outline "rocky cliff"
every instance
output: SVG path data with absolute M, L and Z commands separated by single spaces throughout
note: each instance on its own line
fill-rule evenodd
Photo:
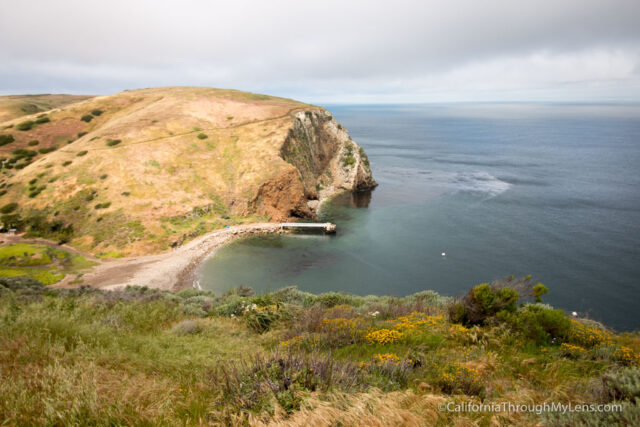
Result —
M 98 97 L 0 123 L 0 221 L 6 227 L 17 227 L 38 236 L 67 239 L 75 246 L 102 256 L 116 256 L 157 252 L 168 248 L 171 242 L 182 241 L 221 227 L 240 223 L 314 217 L 319 203 L 336 192 L 361 190 L 375 186 L 366 154 L 350 137 L 347 131 L 324 109 L 292 100 L 229 90 L 179 87 L 126 91 L 115 95 Z

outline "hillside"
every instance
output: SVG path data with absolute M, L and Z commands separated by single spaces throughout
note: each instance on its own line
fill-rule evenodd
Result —
M 315 295 L 288 288 L 258 296 L 245 287 L 220 297 L 194 288 L 177 293 L 134 287 L 110 292 L 89 288 L 56 290 L 24 278 L 0 278 L 0 421 L 5 425 L 164 425 L 417 426 L 438 425 L 475 426 L 504 425 L 637 425 L 640 414 L 640 338 L 637 333 L 618 334 L 589 319 L 572 319 L 544 304 L 515 304 L 532 300 L 527 281 L 508 279 L 504 284 L 479 285 L 457 302 L 428 290 L 402 298 L 346 295 L 335 293 Z M 573 405 L 571 410 L 550 410 L 550 404 Z M 502 408 L 478 410 L 463 409 L 482 404 Z M 524 409 L 507 411 L 504 402 Z
M 42 112 L 91 98 L 93 96 L 79 95 L 53 94 L 45 94 L 41 95 L 20 95 L 0 96 L 0 123 L 23 116 Z
M 108 257 L 155 253 L 217 228 L 241 223 L 314 217 L 319 201 L 339 191 L 369 188 L 375 185 L 365 153 L 325 109 L 291 100 L 230 90 L 176 87 L 126 91 L 115 95 L 95 97 L 42 113 L 16 118 L 0 123 L 0 157 L 4 158 L 0 186 L 0 219 L 6 227 L 17 227 L 35 235 L 68 242 L 73 246 L 99 256 Z

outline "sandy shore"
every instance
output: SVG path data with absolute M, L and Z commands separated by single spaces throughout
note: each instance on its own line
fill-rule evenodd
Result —
M 166 290 L 178 290 L 188 288 L 193 286 L 194 275 L 199 265 L 219 247 L 239 237 L 255 234 L 280 233 L 279 223 L 257 223 L 234 226 L 215 231 L 195 239 L 173 251 L 164 254 L 138 257 L 124 258 L 102 263 L 89 272 L 82 276 L 82 284 L 107 289 L 116 289 L 130 285 L 144 286 Z M 69 283 L 72 278 L 67 278 L 56 285 L 61 287 L 74 286 Z

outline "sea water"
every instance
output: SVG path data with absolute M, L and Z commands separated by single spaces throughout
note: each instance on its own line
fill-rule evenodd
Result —
M 321 219 L 338 224 L 337 235 L 307 234 L 251 237 L 228 244 L 202 265 L 200 285 L 219 294 L 242 284 L 263 292 L 291 285 L 310 292 L 340 291 L 347 293 L 403 296 L 429 288 L 448 296 L 461 296 L 473 285 L 512 275 L 531 275 L 551 290 L 544 301 L 569 311 L 575 311 L 619 329 L 640 329 L 640 105 L 494 104 L 457 104 L 453 105 L 387 106 L 331 106 L 327 107 L 368 154 L 375 179 L 381 184 L 372 193 L 344 194 L 323 206 Z

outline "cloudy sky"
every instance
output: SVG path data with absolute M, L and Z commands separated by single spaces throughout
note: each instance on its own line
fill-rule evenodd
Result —
M 295 98 L 313 103 L 382 103 L 484 101 L 640 101 L 640 0 L 428 0 L 348 0 L 298 1 L 118 0 L 0 0 L 0 94 L 41 93 L 74 93 L 107 94 L 126 89 L 157 86 L 186 85 L 234 88 Z

